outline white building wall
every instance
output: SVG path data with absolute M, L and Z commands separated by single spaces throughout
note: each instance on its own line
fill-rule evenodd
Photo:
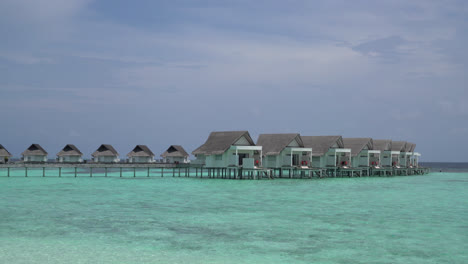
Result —
M 46 162 L 47 160 L 47 156 L 45 155 L 30 155 L 32 156 L 27 155 L 25 156 L 24 157 L 24 161 L 31 162 Z
M 130 157 L 129 160 L 130 163 L 150 163 L 154 162 L 154 157 L 145 157 L 138 156 L 134 157 Z
M 187 158 L 183 157 L 167 157 L 163 160 L 167 163 L 176 163 L 174 162 L 183 163 L 187 163 Z
M 58 159 L 59 162 L 82 162 L 83 160 L 81 156 L 60 156 Z
M 115 156 L 97 156 L 99 157 L 95 157 L 94 160 L 96 162 L 110 163 L 114 162 L 118 162 L 120 161 L 119 157 Z

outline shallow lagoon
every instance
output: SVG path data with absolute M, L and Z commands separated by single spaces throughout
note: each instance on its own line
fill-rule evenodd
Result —
M 0 177 L 0 263 L 307 263 L 468 263 L 468 173 L 432 173 L 424 176 L 377 178 L 357 178 L 273 180 L 235 180 L 159 177 L 108 177 L 61 177 Z M 30 175 L 41 175 L 42 171 Z

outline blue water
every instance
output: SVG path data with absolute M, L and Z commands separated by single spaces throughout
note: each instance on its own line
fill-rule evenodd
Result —
M 273 180 L 251 181 L 161 177 L 108 177 L 62 177 L 0 177 L 0 263 L 395 263 L 468 263 L 468 173 L 437 173 L 421 176 L 374 178 L 357 178 Z M 30 172 L 37 176 L 43 171 Z

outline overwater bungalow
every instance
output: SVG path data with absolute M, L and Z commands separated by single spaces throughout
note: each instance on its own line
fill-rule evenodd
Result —
M 263 156 L 263 167 L 266 168 L 303 167 L 307 167 L 311 166 L 312 160 L 312 148 L 305 148 L 302 140 L 300 134 L 296 133 L 291 134 L 261 134 L 257 141 L 257 146 L 262 146 Z
M 399 152 L 399 154 L 397 158 L 396 157 L 392 155 L 392 166 L 400 168 L 401 167 L 406 167 L 406 150 L 407 142 L 405 141 L 392 141 L 392 152 Z
M 379 165 L 382 167 L 392 167 L 392 161 L 396 161 L 399 159 L 400 151 L 392 151 L 392 140 L 384 140 L 376 139 L 378 140 L 373 140 L 375 150 L 380 150 L 380 160 Z
M 22 153 L 22 158 L 24 162 L 46 162 L 48 153 L 38 144 L 32 144 L 31 146 Z
M 72 144 L 68 144 L 58 153 L 57 154 L 58 162 L 83 162 L 82 156 L 83 156 L 82 152 L 74 145 Z
M 155 154 L 145 145 L 136 145 L 134 149 L 130 152 L 127 155 L 129 163 L 151 163 L 155 162 L 155 158 L 154 160 Z
M 312 148 L 312 166 L 316 168 L 334 168 L 338 167 L 349 166 L 350 162 L 351 153 L 351 149 L 344 148 L 342 136 L 301 136 L 302 140 L 306 148 Z
M 163 158 L 163 162 L 168 163 L 188 163 L 189 161 L 189 155 L 182 146 L 178 145 L 172 145 L 160 156 Z
M 197 158 L 192 164 L 203 164 L 208 168 L 216 168 L 239 167 L 248 169 L 252 169 L 261 164 L 262 150 L 262 146 L 256 146 L 251 137 L 248 131 L 226 131 L 222 132 L 211 132 L 205 143 L 191 153 Z M 260 159 L 255 159 L 256 156 Z
M 102 144 L 92 155 L 94 162 L 99 162 L 108 163 L 119 162 L 120 160 L 118 152 L 109 144 Z
M 379 163 L 380 157 L 380 150 L 374 150 L 372 138 L 343 138 L 344 147 L 350 149 L 351 149 L 351 167 L 355 168 L 362 167 L 368 167 L 375 166 L 375 162 Z
M 9 160 L 12 156 L 10 152 L 2 145 L 0 143 L 0 163 L 5 163 L 9 161 Z

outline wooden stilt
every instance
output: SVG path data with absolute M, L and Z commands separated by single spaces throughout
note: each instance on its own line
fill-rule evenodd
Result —
M 8 167 L 7 170 L 7 177 L 10 177 L 10 167 Z
M 133 170 L 134 170 L 134 174 L 133 177 L 136 177 L 136 167 L 134 167 Z
M 105 169 L 105 177 L 109 176 L 108 175 L 108 174 L 107 171 L 108 173 L 108 168 L 106 166 Z
M 45 167 L 43 167 L 43 177 L 45 177 Z
M 28 177 L 28 169 L 29 168 L 25 167 L 25 177 Z
M 122 177 L 122 167 L 120 167 L 120 177 Z
M 90 177 L 93 177 L 93 172 L 92 174 L 93 169 L 94 168 L 90 167 Z
M 61 167 L 59 167 L 59 177 L 61 177 Z M 75 168 L 75 175 L 76 173 L 76 166 Z
M 147 171 L 147 177 L 150 177 L 150 169 L 148 166 Z
M 75 175 L 76 178 L 77 176 L 77 167 L 75 167 L 74 169 Z
M 161 177 L 164 177 L 164 167 L 162 167 L 161 170 Z

